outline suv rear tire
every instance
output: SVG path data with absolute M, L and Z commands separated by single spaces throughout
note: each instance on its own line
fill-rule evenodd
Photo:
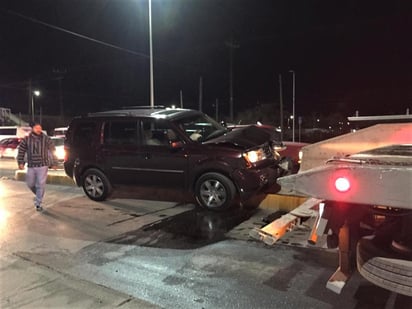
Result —
M 195 187 L 195 196 L 198 203 L 201 207 L 211 210 L 218 211 L 224 210 L 232 206 L 236 192 L 235 186 L 231 180 L 227 177 L 221 174 L 212 172 L 202 175 L 197 181 Z
M 95 201 L 102 201 L 106 199 L 110 194 L 112 190 L 112 187 L 107 177 L 100 170 L 93 168 L 86 170 L 83 176 L 82 186 L 85 193 L 89 198 Z

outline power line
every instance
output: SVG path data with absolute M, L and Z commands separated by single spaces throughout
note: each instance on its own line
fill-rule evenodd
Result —
M 108 47 L 131 54 L 137 56 L 142 57 L 146 59 L 150 59 L 150 56 L 146 54 L 125 48 L 109 43 L 87 36 L 64 28 L 50 24 L 34 18 L 22 14 L 11 10 L 0 9 L 0 10 L 9 14 L 32 22 L 38 24 L 42 25 L 49 28 L 69 34 L 73 36 L 77 37 Z M 198 67 L 185 65 L 181 65 L 173 63 L 169 61 L 155 57 L 152 59 L 154 60 L 165 63 L 172 66 L 180 67 L 191 70 L 196 72 L 203 71 Z
M 19 13 L 11 10 L 2 10 L 7 13 L 35 23 L 40 24 L 46 27 L 56 30 L 61 31 L 80 38 L 109 47 L 125 52 L 138 56 L 143 57 L 149 59 L 149 55 L 148 55 L 125 48 L 109 43 L 99 40 L 93 38 L 64 28 L 47 23 L 39 20 Z
M 125 48 L 106 42 L 72 31 L 62 27 L 56 26 L 23 14 L 10 10 L 4 9 L 0 9 L 2 11 L 6 13 L 23 19 L 34 23 L 39 24 L 51 29 L 63 32 L 82 39 L 90 41 L 108 47 L 147 59 L 150 59 L 150 56 L 146 54 Z M 194 65 L 185 65 L 176 63 L 157 57 L 153 57 L 154 61 L 163 63 L 169 65 L 173 67 L 179 67 L 198 74 L 198 73 L 210 75 L 211 73 L 207 72 L 208 70 L 204 66 Z M 216 42 L 214 43 L 209 43 L 207 47 L 198 47 L 203 50 L 206 48 L 215 48 L 220 46 L 225 47 L 221 42 Z M 226 75 L 221 72 L 213 72 L 212 75 L 222 77 Z M 70 66 L 69 71 L 74 71 L 72 66 L 71 68 Z M 106 62 L 102 65 L 108 65 Z M 81 66 L 76 66 L 73 68 L 80 67 Z M 193 52 L 197 49 L 192 49 Z

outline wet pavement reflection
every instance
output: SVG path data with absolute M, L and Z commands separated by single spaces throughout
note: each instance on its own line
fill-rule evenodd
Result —
M 223 240 L 227 238 L 226 233 L 241 223 L 247 220 L 258 211 L 255 209 L 233 209 L 223 212 L 213 212 L 204 210 L 194 209 L 172 217 L 168 217 L 134 231 L 128 232 L 108 241 L 110 243 L 146 246 L 160 248 L 183 249 L 194 249 Z

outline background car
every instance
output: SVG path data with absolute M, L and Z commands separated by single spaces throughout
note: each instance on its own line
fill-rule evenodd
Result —
M 17 158 L 18 148 L 19 145 L 21 141 L 21 138 L 7 138 L 0 141 L 0 158 L 6 157 L 13 158 Z
M 0 126 L 0 140 L 2 140 L 8 138 L 22 138 L 26 136 L 31 132 L 32 128 L 28 126 Z
M 52 142 L 53 141 L 55 148 L 55 154 L 59 162 L 63 162 L 65 157 L 64 140 L 64 138 L 62 137 L 51 137 Z
M 54 134 L 52 134 L 56 137 L 62 137 L 64 138 L 67 131 L 68 127 L 58 127 L 53 130 Z
M 290 165 L 286 170 L 290 171 L 291 174 L 294 174 L 298 172 L 300 168 L 301 158 L 301 149 L 305 146 L 310 145 L 307 143 L 298 142 L 286 141 L 282 141 L 283 147 L 280 148 L 282 149 L 277 150 L 281 157 L 282 158 L 286 158 L 290 159 Z

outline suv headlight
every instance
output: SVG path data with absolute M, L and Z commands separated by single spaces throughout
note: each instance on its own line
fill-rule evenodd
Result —
M 262 148 L 255 150 L 244 153 L 244 155 L 243 155 L 245 159 L 248 163 L 255 163 L 261 160 L 267 159 L 266 158 L 266 156 Z

